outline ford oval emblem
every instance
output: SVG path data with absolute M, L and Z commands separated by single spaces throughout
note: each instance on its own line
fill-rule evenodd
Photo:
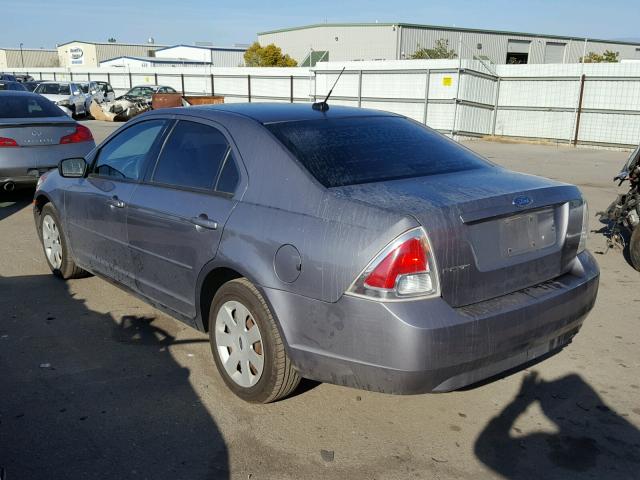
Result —
M 518 207 L 524 207 L 532 203 L 532 199 L 530 197 L 526 196 L 522 195 L 524 196 L 519 196 L 515 197 L 512 201 L 512 204 Z

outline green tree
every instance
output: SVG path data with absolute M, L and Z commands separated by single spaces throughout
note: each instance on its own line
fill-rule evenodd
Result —
M 619 52 L 615 52 L 610 50 L 605 50 L 604 54 L 600 54 L 593 52 L 589 52 L 584 58 L 584 63 L 615 63 L 619 61 Z M 582 63 L 583 59 L 581 56 L 579 62 Z
M 418 43 L 417 50 L 409 57 L 412 59 L 453 59 L 458 57 L 454 49 L 449 49 L 449 43 L 447 39 L 441 38 L 435 42 L 435 48 L 421 48 Z
M 282 55 L 282 50 L 274 44 L 270 44 L 263 47 L 257 42 L 254 42 L 246 51 L 244 55 L 245 65 L 251 67 L 293 67 L 297 66 L 297 61 L 292 58 L 287 54 Z

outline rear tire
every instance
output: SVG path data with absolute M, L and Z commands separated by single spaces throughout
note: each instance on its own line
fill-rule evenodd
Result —
M 285 350 L 283 342 L 272 314 L 263 297 L 254 285 L 245 278 L 228 281 L 217 292 L 212 302 L 209 317 L 209 333 L 211 349 L 218 370 L 229 389 L 243 400 L 254 403 L 269 403 L 285 397 L 294 391 L 300 381 L 300 377 L 294 368 Z
M 63 231 L 57 210 L 50 202 L 43 206 L 39 219 L 39 233 L 47 263 L 53 274 L 63 279 L 80 278 L 88 275 L 87 273 L 75 264 L 69 252 L 65 235 Z
M 629 243 L 629 255 L 632 265 L 636 270 L 640 271 L 640 225 L 637 225 L 634 229 L 631 236 Z

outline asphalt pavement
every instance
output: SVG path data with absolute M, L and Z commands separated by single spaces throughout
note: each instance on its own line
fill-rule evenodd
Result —
M 0 467 L 6 470 L 7 480 L 38 479 L 433 479 L 476 479 L 480 478 L 537 479 L 604 478 L 637 479 L 640 466 L 640 276 L 618 251 L 606 251 L 602 233 L 591 233 L 588 244 L 602 268 L 601 285 L 597 303 L 574 342 L 556 356 L 492 382 L 453 393 L 410 396 L 394 396 L 305 381 L 293 397 L 268 405 L 247 405 L 228 391 L 216 371 L 206 337 L 96 277 L 63 282 L 50 274 L 36 235 L 27 192 L 0 199 L 0 440 Z M 607 206 L 618 190 L 612 181 L 628 152 L 474 141 L 465 145 L 510 168 L 579 184 L 590 204 L 592 231 L 603 228 L 593 214 Z M 98 142 L 117 126 L 106 122 L 86 121 Z

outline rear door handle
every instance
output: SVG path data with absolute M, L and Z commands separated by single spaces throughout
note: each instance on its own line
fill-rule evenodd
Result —
M 125 202 L 121 200 L 116 196 L 113 196 L 111 199 L 107 200 L 107 203 L 110 207 L 115 208 L 124 208 L 125 206 Z
M 215 230 L 218 228 L 218 224 L 215 220 L 209 219 L 206 214 L 201 214 L 197 217 L 193 217 L 190 222 L 195 225 L 196 229 L 200 231 L 202 229 Z

